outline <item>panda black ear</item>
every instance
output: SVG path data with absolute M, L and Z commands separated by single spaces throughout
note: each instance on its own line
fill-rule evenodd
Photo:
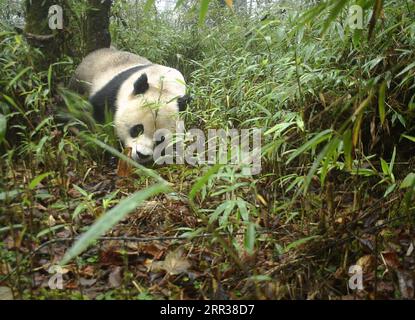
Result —
M 186 95 L 183 96 L 178 98 L 178 102 L 179 112 L 185 111 L 187 107 L 190 103 L 192 100 L 192 98 L 190 96 Z
M 149 88 L 148 80 L 147 75 L 148 74 L 144 73 L 135 81 L 134 86 L 134 95 L 142 94 L 146 92 Z

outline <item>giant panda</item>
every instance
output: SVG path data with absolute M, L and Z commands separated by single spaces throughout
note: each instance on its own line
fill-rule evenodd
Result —
M 174 133 L 179 112 L 184 110 L 189 101 L 186 91 L 186 85 L 183 75 L 176 69 L 153 63 L 146 59 L 130 52 L 120 51 L 114 48 L 103 48 L 95 51 L 87 55 L 76 69 L 69 86 L 71 89 L 87 95 L 93 108 L 93 115 L 96 121 L 102 123 L 105 119 L 106 110 L 113 112 L 113 116 L 116 133 L 125 147 L 130 147 L 132 151 L 132 159 L 142 163 L 151 161 L 154 148 L 157 142 L 154 138 L 154 133 L 159 129 L 167 129 Z

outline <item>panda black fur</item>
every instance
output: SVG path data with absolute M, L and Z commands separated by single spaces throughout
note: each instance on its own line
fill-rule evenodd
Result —
M 167 129 L 174 133 L 178 112 L 184 110 L 189 100 L 185 94 L 186 88 L 183 76 L 178 70 L 164 66 L 152 63 L 148 60 L 132 53 L 121 51 L 111 48 L 105 48 L 93 52 L 86 56 L 76 70 L 70 84 L 70 88 L 82 94 L 87 94 L 94 111 L 94 118 L 99 122 L 104 122 L 106 108 L 114 113 L 114 121 L 117 134 L 126 147 L 131 147 L 133 159 L 141 161 L 148 158 L 152 155 L 155 144 L 153 140 L 154 132 L 159 129 Z
M 94 118 L 99 122 L 104 122 L 105 118 L 105 111 L 106 105 L 115 114 L 116 97 L 121 85 L 132 75 L 145 68 L 148 65 L 143 65 L 130 68 L 118 74 L 112 79 L 102 88 L 98 91 L 93 94 L 89 99 L 94 111 Z M 133 95 L 143 94 L 149 89 L 148 80 L 145 73 L 138 78 L 134 84 L 134 88 Z

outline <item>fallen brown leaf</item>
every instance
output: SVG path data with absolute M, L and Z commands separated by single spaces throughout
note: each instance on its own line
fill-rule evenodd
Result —
M 127 177 L 131 176 L 132 170 L 132 168 L 130 164 L 120 159 L 118 163 L 117 170 L 117 175 L 120 177 Z M 123 154 L 130 158 L 131 158 L 132 148 L 130 147 L 128 147 L 124 149 Z
M 396 253 L 397 252 L 390 251 L 386 251 L 388 252 L 382 252 L 381 254 L 385 263 L 386 263 L 386 266 L 395 270 L 399 268 L 400 268 L 401 264 L 400 265 L 399 259 Z
M 152 244 L 146 244 L 141 247 L 141 251 L 154 257 L 154 259 L 158 260 L 159 259 L 162 257 L 166 249 L 166 248 L 162 246 L 155 243 L 150 243 Z
M 169 275 L 178 275 L 178 274 L 186 272 L 190 266 L 190 264 L 187 259 L 183 258 L 182 255 L 183 254 L 181 249 L 178 249 L 178 250 L 168 253 L 164 261 L 157 262 L 153 262 L 151 268 L 152 270 L 156 271 L 161 269 L 166 271 Z
M 355 263 L 361 267 L 364 273 L 368 273 L 368 272 L 372 271 L 375 264 L 375 259 L 373 255 L 365 255 L 358 259 L 359 260 Z
M 122 283 L 122 274 L 121 276 L 122 269 L 120 266 L 116 266 L 110 274 L 108 280 L 111 287 L 116 288 L 120 287 Z

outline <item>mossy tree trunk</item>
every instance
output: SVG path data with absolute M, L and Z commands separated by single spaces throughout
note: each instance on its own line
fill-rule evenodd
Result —
M 25 0 L 25 9 L 26 13 L 25 20 L 24 34 L 28 41 L 33 47 L 37 47 L 42 51 L 43 55 L 42 61 L 37 61 L 36 64 L 39 69 L 46 68 L 52 63 L 57 61 L 61 57 L 65 50 L 65 46 L 64 29 L 56 29 L 52 30 L 49 26 L 49 7 L 56 5 L 60 5 L 63 9 L 63 1 L 53 0 Z
M 86 44 L 86 53 L 88 53 L 101 48 L 110 47 L 111 43 L 111 38 L 109 28 L 110 19 L 110 15 L 112 0 L 89 0 L 89 4 L 90 8 L 87 14 L 87 29 L 85 42 Z

